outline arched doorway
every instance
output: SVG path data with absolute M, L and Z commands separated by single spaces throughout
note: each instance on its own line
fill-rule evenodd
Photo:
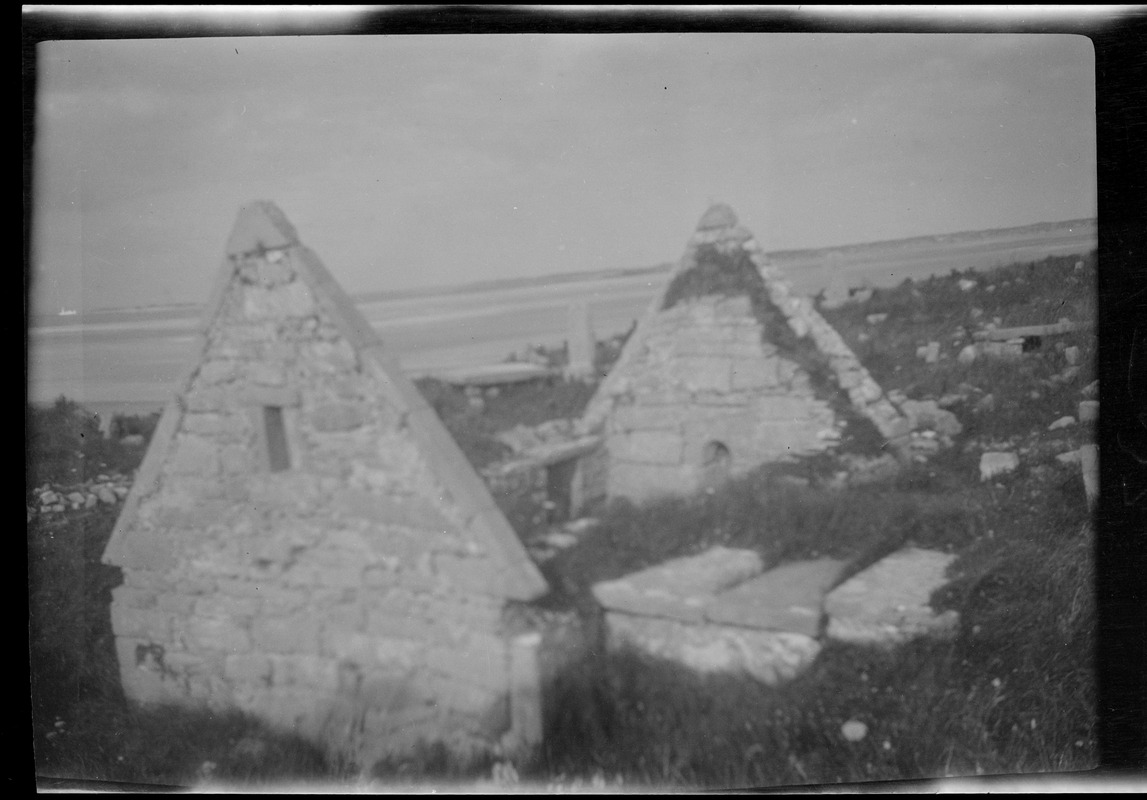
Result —
M 701 452 L 700 488 L 713 488 L 727 480 L 729 474 L 731 462 L 731 453 L 727 445 L 714 439 L 704 445 Z

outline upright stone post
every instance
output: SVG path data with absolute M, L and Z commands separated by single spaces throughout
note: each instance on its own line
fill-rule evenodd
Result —
M 584 380 L 594 377 L 595 340 L 589 316 L 588 307 L 585 302 L 575 302 L 569 307 L 568 330 L 568 361 L 565 373 L 566 379 Z
M 542 635 L 536 631 L 517 636 L 510 643 L 510 709 L 511 727 L 503 739 L 503 747 L 507 752 L 523 756 L 541 744 L 543 736 L 543 705 L 539 657 Z
M 1089 510 L 1093 510 L 1098 500 L 1099 492 L 1099 479 L 1098 448 L 1094 441 L 1093 430 L 1098 418 L 1098 409 L 1099 403 L 1095 401 L 1082 401 L 1079 406 L 1079 421 L 1086 426 L 1089 442 L 1081 446 L 1080 451 L 1081 468 L 1085 491 Z

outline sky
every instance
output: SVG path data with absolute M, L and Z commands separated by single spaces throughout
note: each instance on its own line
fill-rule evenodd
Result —
M 728 202 L 766 250 L 800 249 L 1094 217 L 1097 203 L 1094 52 L 1088 37 L 1065 34 L 640 33 L 551 35 L 293 36 L 43 42 L 38 47 L 33 196 L 32 313 L 205 302 L 240 205 L 253 200 L 274 201 L 348 292 L 409 289 L 494 279 L 649 266 L 676 260 L 708 205 Z

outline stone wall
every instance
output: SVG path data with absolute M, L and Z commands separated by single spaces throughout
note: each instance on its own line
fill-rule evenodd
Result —
M 818 399 L 806 373 L 762 339 L 761 325 L 754 317 L 748 297 L 707 296 L 682 302 L 648 320 L 641 347 L 633 352 L 624 375 L 610 385 L 611 412 L 605 422 L 609 495 L 641 500 L 660 493 L 689 492 L 729 475 L 745 472 L 762 463 L 818 452 L 828 446 L 835 421 L 830 405 Z
M 457 751 L 494 746 L 511 729 L 509 641 L 503 618 L 506 601 L 487 593 L 498 581 L 498 563 L 467 513 L 427 465 L 386 375 L 363 367 L 356 350 L 296 268 L 297 247 L 241 258 L 204 338 L 202 357 L 155 433 L 167 449 L 148 453 L 127 520 L 131 544 L 113 555 L 125 578 L 113 594 L 112 619 L 125 693 L 135 701 L 233 707 L 252 712 L 280 728 L 313 737 L 343 759 L 364 765 L 423 739 L 444 741 Z M 275 421 L 267 418 L 267 407 L 281 409 L 289 469 L 274 471 Z

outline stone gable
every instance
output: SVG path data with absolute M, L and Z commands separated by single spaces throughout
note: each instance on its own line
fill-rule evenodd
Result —
M 103 559 L 124 571 L 124 584 L 113 597 L 112 616 L 125 692 L 136 701 L 237 707 L 320 741 L 334 751 L 363 765 L 422 739 L 444 741 L 455 749 L 487 748 L 521 733 L 512 729 L 513 641 L 502 619 L 510 601 L 535 599 L 548 588 L 505 520 L 447 432 L 313 253 L 299 243 L 294 230 L 274 205 L 256 202 L 241 211 L 198 341 L 198 354 L 163 415 Z
M 583 415 L 582 430 L 603 436 L 603 448 L 584 460 L 582 497 L 618 496 L 640 501 L 664 494 L 693 492 L 762 465 L 832 449 L 845 423 L 839 409 L 867 417 L 896 448 L 909 430 L 903 415 L 892 406 L 845 343 L 805 299 L 792 296 L 784 279 L 768 265 L 751 233 L 739 226 L 733 210 L 722 203 L 705 212 L 676 269 L 653 301 Z

